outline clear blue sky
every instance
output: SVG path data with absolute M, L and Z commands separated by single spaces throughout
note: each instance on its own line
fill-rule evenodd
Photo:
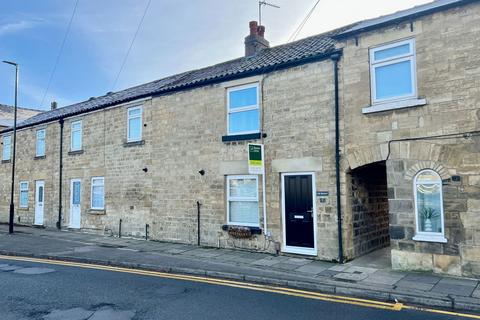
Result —
M 54 77 L 43 106 L 41 102 L 76 0 L 22 0 L 14 1 L 0 0 L 0 60 L 12 60 L 20 64 L 20 88 L 19 105 L 47 110 L 51 101 L 55 99 L 63 106 L 104 94 L 112 89 L 113 83 L 148 0 L 79 0 L 79 4 Z M 258 19 L 258 0 L 152 0 L 151 4 L 127 62 L 114 91 L 161 78 L 168 75 L 225 61 L 243 55 L 243 40 L 248 32 L 248 21 Z M 428 2 L 430 0 L 321 0 L 316 10 L 298 38 L 319 33 L 359 20 L 374 17 Z M 270 0 L 270 2 L 280 5 L 280 9 L 268 8 L 264 10 L 263 23 L 266 27 L 266 38 L 274 45 L 285 43 L 316 0 Z M 0 64 L 0 103 L 13 104 L 13 68 L 7 65 Z

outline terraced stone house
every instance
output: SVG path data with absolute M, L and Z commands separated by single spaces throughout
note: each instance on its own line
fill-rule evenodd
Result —
M 251 21 L 250 33 L 245 39 L 245 56 L 206 68 L 190 71 L 37 115 L 22 123 L 18 133 L 15 209 L 16 223 L 142 237 L 157 240 L 312 256 L 324 260 L 345 261 L 381 249 L 391 256 L 393 268 L 431 270 L 443 273 L 480 277 L 480 145 L 479 130 L 480 108 L 480 6 L 478 1 L 456 0 L 439 0 L 431 3 L 276 47 L 270 47 L 264 36 L 265 28 Z M 0 218 L 3 223 L 8 220 L 10 159 L 9 137 L 11 129 L 1 131 L 3 142 L 0 195 Z M 266 176 L 249 174 L 247 158 L 248 143 L 263 144 Z
M 14 107 L 12 106 L 0 104 L 0 130 L 6 129 L 9 127 L 13 126 L 14 118 Z M 19 123 L 29 118 L 42 112 L 42 111 L 30 108 L 17 107 L 17 119 L 18 123 Z

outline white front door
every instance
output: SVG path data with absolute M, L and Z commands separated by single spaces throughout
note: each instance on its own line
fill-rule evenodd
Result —
M 73 179 L 71 180 L 70 203 L 70 219 L 69 228 L 74 228 L 79 229 L 81 225 L 81 179 Z
M 35 189 L 35 213 L 34 224 L 37 225 L 43 225 L 44 221 L 44 181 L 36 181 L 35 184 L 36 188 Z

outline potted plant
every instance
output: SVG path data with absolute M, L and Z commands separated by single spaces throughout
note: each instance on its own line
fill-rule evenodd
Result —
M 431 220 L 436 218 L 440 216 L 440 214 L 436 209 L 429 207 L 424 207 L 423 209 L 422 207 L 421 214 L 422 215 L 424 222 L 424 231 L 427 232 L 433 232 L 432 226 L 432 222 Z

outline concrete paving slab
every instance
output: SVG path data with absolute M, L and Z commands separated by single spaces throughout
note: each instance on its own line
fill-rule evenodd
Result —
M 362 273 L 371 274 L 377 271 L 378 271 L 378 269 L 369 267 L 351 266 L 344 270 L 343 272 L 350 273 Z
M 439 284 L 447 284 L 464 286 L 477 287 L 478 284 L 479 286 L 479 282 L 478 280 L 468 279 L 454 278 L 444 277 L 446 278 L 442 278 L 438 283 Z
M 83 246 L 79 247 L 74 247 L 73 250 L 75 252 L 90 252 L 95 250 L 98 249 L 96 246 Z
M 434 286 L 434 284 L 431 284 L 413 281 L 402 279 L 395 284 L 396 287 L 400 289 L 412 289 L 426 291 L 430 291 Z
M 301 258 L 288 258 L 290 259 L 286 260 L 286 263 L 298 265 L 300 266 L 305 265 L 312 262 L 312 260 Z
M 191 248 L 171 248 L 173 249 L 169 249 L 165 251 L 165 253 L 174 254 L 181 254 L 186 252 L 192 250 Z
M 442 277 L 429 274 L 409 273 L 405 278 L 404 280 L 421 283 L 428 284 L 434 284 L 438 283 L 441 279 L 441 278 Z
M 473 291 L 472 296 L 472 297 L 477 298 L 479 298 L 480 300 L 480 285 Z
M 263 258 L 263 259 L 252 261 L 254 262 L 251 262 L 252 265 L 261 266 L 270 266 L 280 263 L 278 262 L 280 261 L 269 258 Z
M 338 271 L 336 271 L 328 269 L 326 270 L 325 270 L 319 273 L 317 276 L 328 277 L 332 277 L 340 272 Z
M 269 256 L 261 253 L 249 252 L 247 253 L 242 253 L 240 256 L 244 258 L 258 260 L 262 259 Z
M 329 268 L 328 270 L 340 272 L 342 272 L 349 268 L 351 266 L 343 265 L 336 265 L 334 266 Z
M 294 264 L 287 263 L 282 262 L 277 264 L 276 264 L 272 266 L 274 268 L 284 270 L 290 270 L 288 271 L 294 270 L 299 267 L 298 265 Z
M 473 292 L 475 288 L 476 287 L 458 285 L 446 284 L 441 284 L 439 283 L 432 288 L 431 291 L 436 293 L 453 294 L 455 295 L 469 297 Z
M 311 274 L 318 274 L 327 269 L 326 268 L 326 267 L 322 265 L 317 264 L 314 262 L 298 267 L 300 268 L 295 269 L 295 271 Z
M 236 258 L 230 261 L 239 264 L 250 264 L 255 261 L 257 260 L 255 259 L 253 259 L 245 258 L 241 256 L 237 257 L 234 257 Z M 215 259 L 214 257 L 213 259 Z
M 186 252 L 182 254 L 192 256 L 204 258 L 210 258 L 222 255 L 222 252 L 220 251 L 215 251 L 215 249 L 207 249 L 200 248 L 192 250 Z
M 368 283 L 377 284 L 388 285 L 392 286 L 402 279 L 403 277 L 394 276 L 387 273 L 377 273 L 377 272 L 372 274 L 368 274 L 368 276 L 364 281 L 363 279 L 362 283 Z
M 229 262 L 233 261 L 238 258 L 238 255 L 233 254 L 229 253 L 226 254 L 222 254 L 213 258 L 217 261 Z

